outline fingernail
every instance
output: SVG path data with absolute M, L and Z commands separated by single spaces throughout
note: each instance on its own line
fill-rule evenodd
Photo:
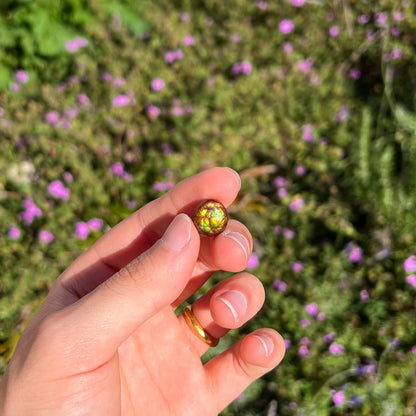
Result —
M 266 358 L 267 357 L 268 357 L 272 354 L 274 347 L 274 343 L 272 339 L 267 335 L 262 333 L 263 334 L 253 334 L 253 336 L 257 338 L 262 344 L 264 348 Z
M 225 237 L 230 238 L 240 245 L 240 247 L 244 250 L 246 257 L 247 260 L 249 256 L 250 248 L 249 243 L 246 237 L 242 234 L 238 232 L 228 231 L 229 232 L 225 231 L 223 235 Z
M 236 177 L 240 185 L 241 188 L 241 178 L 238 172 L 233 169 L 229 167 L 227 167 L 229 170 L 233 172 L 233 173 Z
M 191 234 L 191 220 L 187 215 L 182 213 L 177 216 L 171 223 L 165 232 L 165 233 L 161 239 L 170 249 L 174 251 L 178 251 L 182 250 L 185 245 L 189 242 Z
M 235 290 L 229 290 L 217 296 L 217 299 L 224 303 L 228 308 L 232 314 L 234 318 L 237 324 L 245 315 L 247 310 L 247 300 L 245 296 L 242 292 Z

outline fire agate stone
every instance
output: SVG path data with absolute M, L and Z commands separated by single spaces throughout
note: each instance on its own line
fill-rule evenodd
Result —
M 219 234 L 224 231 L 228 221 L 228 214 L 226 209 L 220 202 L 213 200 L 207 200 L 198 205 L 198 206 L 195 210 L 193 217 L 193 221 L 196 227 L 200 234 L 208 236 L 214 236 Z

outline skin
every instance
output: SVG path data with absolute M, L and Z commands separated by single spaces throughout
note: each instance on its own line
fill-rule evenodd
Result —
M 176 415 L 216 415 L 234 399 L 253 381 L 278 365 L 283 357 L 285 349 L 282 337 L 273 329 L 260 328 L 202 366 L 200 358 L 209 347 L 192 332 L 181 315 L 175 315 L 175 308 L 196 291 L 217 270 L 239 272 L 245 268 L 252 249 L 252 239 L 245 225 L 230 219 L 225 232 L 214 238 L 200 237 L 189 218 L 200 200 L 215 199 L 228 206 L 234 201 L 240 187 L 239 176 L 229 168 L 213 168 L 182 181 L 166 194 L 148 204 L 114 227 L 69 266 L 55 282 L 43 305 L 22 334 L 14 355 L 0 383 L 0 414 L 5 415 Z M 264 289 L 256 276 L 241 272 L 222 282 L 192 304 L 195 315 L 203 326 L 212 336 L 220 338 L 231 328 L 238 328 L 258 312 L 264 301 Z

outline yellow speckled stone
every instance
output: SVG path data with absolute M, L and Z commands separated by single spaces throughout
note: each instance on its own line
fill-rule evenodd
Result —
M 207 200 L 198 205 L 198 206 L 195 210 L 193 217 L 193 221 L 200 234 L 208 236 L 214 236 L 219 234 L 224 231 L 228 221 L 228 214 L 226 209 L 220 202 L 213 200 Z

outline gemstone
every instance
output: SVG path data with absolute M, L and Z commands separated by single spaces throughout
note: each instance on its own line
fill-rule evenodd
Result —
M 193 221 L 199 233 L 203 235 L 210 236 L 214 236 L 219 234 L 224 231 L 228 221 L 228 214 L 226 209 L 220 202 L 213 200 L 207 200 L 198 205 L 194 212 Z

